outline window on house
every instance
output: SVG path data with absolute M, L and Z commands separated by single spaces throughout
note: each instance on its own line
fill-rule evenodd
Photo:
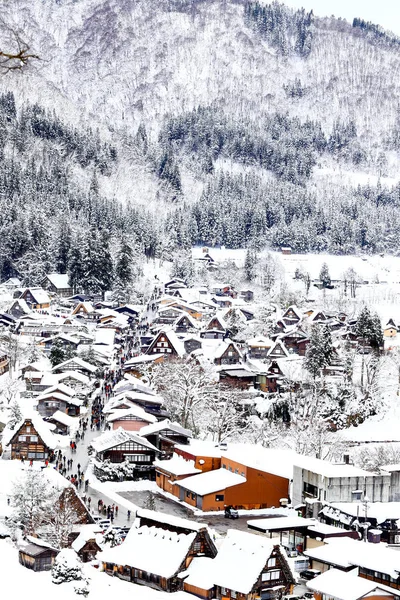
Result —
M 269 567 L 275 567 L 276 565 L 276 558 L 274 557 L 272 557 L 268 560 L 267 565 Z
M 220 502 L 224 501 L 224 495 L 222 494 L 217 494 L 215 497 L 215 501 L 218 502 Z
M 29 426 L 26 427 L 26 431 L 28 434 L 31 430 L 31 427 Z
M 245 472 L 241 472 L 241 476 L 244 477 L 245 477 Z
M 237 596 L 236 592 L 232 590 L 231 593 L 231 598 L 236 599 L 237 597 Z
M 239 472 L 240 471 L 236 468 L 234 472 L 236 473 L 234 474 L 238 474 Z
M 304 494 L 306 494 L 316 498 L 318 497 L 318 487 L 309 483 L 305 482 L 303 484 L 303 490 Z
M 30 442 L 32 442 L 37 443 L 38 441 L 38 436 L 34 435 L 31 435 L 30 438 Z
M 221 593 L 222 595 L 226 595 L 227 593 L 227 591 L 225 587 L 221 587 Z
M 275 581 L 280 579 L 280 570 L 273 570 L 262 573 L 262 580 L 263 582 L 268 581 Z
M 22 442 L 26 442 L 26 437 L 25 435 L 21 435 L 18 437 L 18 441 Z
M 229 465 L 228 469 L 231 473 L 232 471 L 232 467 L 230 466 Z
M 194 500 L 196 499 L 196 496 L 193 492 L 191 495 L 191 499 Z
M 189 498 L 190 498 L 190 492 L 188 491 L 186 491 L 186 497 Z

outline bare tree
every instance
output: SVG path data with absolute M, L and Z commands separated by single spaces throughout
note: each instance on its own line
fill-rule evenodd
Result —
M 206 398 L 212 387 L 212 382 L 209 376 L 199 364 L 193 359 L 186 360 L 174 359 L 170 359 L 162 363 L 155 366 L 152 373 L 152 383 L 158 393 L 164 397 L 166 404 L 166 408 L 170 411 L 172 418 L 176 420 L 184 427 L 190 427 L 196 432 L 200 421 Z
M 28 66 L 33 61 L 41 59 L 35 52 L 31 50 L 30 45 L 26 40 L 24 35 L 15 28 L 0 18 L 0 32 L 2 40 L 0 44 L 0 72 L 7 73 L 11 71 L 20 71 Z

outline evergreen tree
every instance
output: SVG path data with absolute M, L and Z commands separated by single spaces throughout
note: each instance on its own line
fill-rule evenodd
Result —
M 319 276 L 321 282 L 324 288 L 325 288 L 331 285 L 331 279 L 327 263 L 324 262 L 322 265 Z
M 257 252 L 252 248 L 248 248 L 246 252 L 244 267 L 246 279 L 251 282 L 255 278 L 256 274 L 256 268 L 258 261 Z
M 322 369 L 329 364 L 329 360 L 331 355 L 332 346 L 330 341 L 330 350 L 329 347 L 329 340 L 326 339 L 324 329 L 315 323 L 312 328 L 310 337 L 310 341 L 306 351 L 304 363 L 305 369 L 316 379 Z

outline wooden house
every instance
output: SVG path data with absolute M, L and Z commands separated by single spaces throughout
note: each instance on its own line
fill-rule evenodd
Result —
M 285 554 L 279 545 L 268 539 L 245 532 L 234 530 L 229 530 L 213 562 L 212 568 L 215 587 L 215 598 L 222 600 L 234 598 L 241 600 L 254 600 L 258 598 L 270 599 L 278 597 L 278 589 L 280 595 L 291 594 L 295 584 L 295 580 Z
M 158 314 L 156 318 L 153 322 L 156 324 L 162 324 L 162 325 L 174 323 L 183 313 L 180 309 L 173 306 L 167 306 L 167 307 L 159 309 Z
M 33 418 L 27 418 L 17 425 L 10 440 L 4 445 L 11 446 L 11 459 L 40 460 L 51 459 L 56 445 L 56 440 L 50 430 L 49 426 L 38 416 Z
M 354 573 L 347 573 L 335 568 L 332 568 L 307 583 L 309 590 L 314 593 L 314 600 L 323 600 L 326 598 L 334 598 L 337 600 L 397 600 L 400 598 L 400 590 L 395 589 L 385 580 L 378 583 L 374 581 L 360 577 L 355 576 Z
M 47 571 L 51 570 L 55 559 L 60 552 L 39 538 L 33 538 L 29 537 L 30 541 L 21 544 L 19 548 L 19 563 L 23 566 L 34 571 Z
M 116 409 L 107 417 L 107 422 L 111 424 L 113 431 L 120 427 L 127 431 L 138 431 L 153 423 L 157 423 L 157 418 L 153 415 L 146 412 L 142 407 L 135 405 L 130 406 L 130 407 L 123 409 L 122 408 Z
M 254 293 L 252 290 L 248 289 L 243 289 L 239 291 L 239 298 L 247 302 L 252 302 L 254 299 Z
M 176 333 L 186 333 L 190 331 L 192 332 L 198 330 L 198 322 L 188 314 L 184 313 L 179 316 L 175 321 L 173 326 Z
M 259 336 L 254 338 L 247 340 L 246 345 L 247 345 L 248 353 L 249 358 L 256 359 L 266 359 L 268 355 L 269 349 L 275 344 L 272 340 L 263 336 Z
M 204 339 L 217 339 L 222 340 L 224 339 L 226 335 L 226 331 L 221 329 L 215 328 L 217 329 L 207 329 L 204 331 L 200 332 L 200 337 Z
M 31 313 L 31 310 L 25 300 L 21 298 L 17 298 L 11 305 L 8 311 L 10 315 L 12 315 L 14 318 L 18 319 L 22 317 Z
M 185 352 L 188 355 L 202 348 L 202 340 L 197 337 L 193 335 L 188 335 L 182 340 Z
M 237 346 L 232 340 L 226 340 L 221 342 L 216 351 L 214 356 L 214 360 L 215 364 L 220 365 L 231 365 L 240 363 L 242 359 L 241 353 Z
M 83 301 L 78 303 L 70 315 L 73 316 L 78 317 L 94 321 L 98 319 L 98 315 L 93 306 L 91 302 Z
M 246 390 L 255 385 L 257 378 L 257 373 L 254 372 L 246 366 L 241 364 L 234 364 L 236 365 L 226 366 L 219 369 L 219 375 L 220 383 L 239 389 Z
M 48 291 L 61 297 L 69 297 L 73 294 L 73 290 L 69 282 L 69 278 L 68 274 L 50 273 L 45 276 L 41 283 L 42 288 Z
M 227 330 L 227 325 L 223 317 L 219 315 L 214 315 L 208 322 L 205 329 L 209 331 L 210 330 L 215 330 L 219 331 L 224 332 Z
M 298 308 L 294 305 L 292 305 L 288 307 L 288 309 L 282 314 L 282 319 L 286 325 L 291 325 L 299 323 L 302 319 L 302 315 Z
M 105 572 L 131 582 L 137 583 L 167 592 L 175 592 L 183 589 L 183 583 L 179 575 L 187 570 L 193 559 L 198 556 L 213 558 L 218 553 L 205 525 L 191 521 L 139 508 L 137 512 L 137 518 L 127 535 L 125 541 L 119 546 L 104 550 L 102 554 L 103 567 Z
M 71 544 L 72 549 L 76 552 L 80 559 L 85 563 L 95 560 L 98 553 L 102 551 L 101 543 L 103 538 L 101 534 L 101 528 L 95 525 L 84 525 L 80 527 L 79 534 L 75 538 Z
M 281 340 L 277 340 L 273 346 L 270 349 L 268 353 L 268 358 L 281 358 L 288 357 L 289 353 L 283 341 Z
M 163 458 L 172 456 L 174 448 L 177 445 L 188 444 L 190 439 L 192 438 L 192 432 L 189 430 L 184 428 L 175 422 L 172 422 L 168 419 L 148 425 L 142 428 L 139 433 L 140 436 L 145 438 L 162 453 Z
M 280 336 L 280 340 L 284 343 L 286 349 L 290 352 L 301 355 L 304 355 L 306 346 L 309 342 L 309 339 L 306 333 L 302 329 L 298 328 L 293 330 L 288 331 Z
M 90 377 L 94 376 L 97 370 L 97 367 L 78 357 L 75 357 L 68 360 L 53 367 L 52 371 L 55 373 L 64 373 L 68 371 L 77 371 L 85 375 L 90 378 Z
M 167 355 L 171 357 L 182 357 L 184 354 L 184 347 L 182 341 L 179 339 L 174 331 L 170 330 L 167 331 L 163 330 L 158 333 L 153 340 L 150 345 L 147 351 L 147 354 L 163 354 Z
M 383 330 L 384 337 L 389 338 L 393 338 L 397 336 L 398 330 L 398 329 L 393 319 L 389 319 L 388 323 L 385 326 Z
M 32 309 L 45 309 L 50 307 L 50 300 L 49 296 L 47 292 L 41 288 L 28 288 L 21 294 L 20 298 L 26 302 L 28 306 Z
M 66 395 L 56 391 L 47 393 L 46 392 L 37 399 L 39 414 L 44 418 L 53 416 L 55 412 L 59 411 L 72 417 L 78 416 L 80 413 L 80 409 L 83 403 L 83 401 L 74 396 Z
M 7 328 L 14 329 L 17 323 L 17 318 L 8 313 L 0 313 L 0 327 L 5 329 Z
M 191 440 L 189 445 L 176 445 L 174 453 L 187 461 L 192 461 L 195 468 L 200 470 L 200 472 L 206 472 L 218 469 L 221 467 L 221 450 L 218 444 L 211 442 L 196 440 Z
M 108 460 L 112 463 L 121 463 L 126 460 L 135 465 L 137 472 L 144 476 L 149 476 L 154 473 L 153 462 L 156 457 L 159 453 L 158 449 L 154 446 L 145 438 L 140 436 L 134 432 L 123 430 L 121 427 L 116 430 L 108 431 L 92 441 L 92 446 L 96 454 L 97 461 L 103 461 Z
M 54 425 L 55 425 L 55 433 L 62 435 L 69 435 L 73 432 L 79 428 L 79 419 L 78 419 L 58 410 L 50 417 L 46 418 L 46 421 Z

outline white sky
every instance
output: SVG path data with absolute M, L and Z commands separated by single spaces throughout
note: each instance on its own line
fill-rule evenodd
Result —
M 282 0 L 288 5 L 297 8 L 303 7 L 308 10 L 313 9 L 316 16 L 328 16 L 333 15 L 344 18 L 350 22 L 356 17 L 379 24 L 383 27 L 400 35 L 400 0 Z

